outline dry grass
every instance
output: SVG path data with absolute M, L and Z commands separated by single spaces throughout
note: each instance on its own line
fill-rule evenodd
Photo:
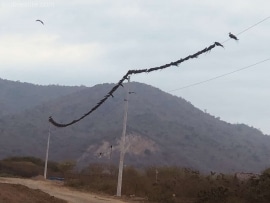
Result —
M 183 168 L 173 167 L 160 167 L 158 168 L 150 167 L 143 170 L 138 170 L 132 167 L 125 167 L 123 172 L 122 195 L 130 200 L 141 199 L 150 202 L 173 203 L 179 203 L 183 202 L 190 203 L 258 203 L 266 203 L 270 202 L 270 170 L 265 170 L 259 178 L 255 179 L 250 179 L 245 181 L 239 180 L 236 176 L 228 174 L 201 174 L 197 171 Z M 81 190 L 110 195 L 115 195 L 118 175 L 118 169 L 114 166 L 102 164 L 92 164 L 80 172 L 70 172 L 71 168 L 63 170 L 63 164 L 56 164 L 49 170 L 49 174 L 56 175 L 60 175 L 65 178 L 65 185 Z M 26 177 L 40 175 L 40 166 L 36 163 L 26 160 L 20 162 L 14 161 L 0 161 L 0 173 L 7 175 L 10 174 L 14 176 L 19 176 Z

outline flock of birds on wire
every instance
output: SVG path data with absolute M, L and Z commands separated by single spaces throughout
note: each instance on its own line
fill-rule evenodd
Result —
M 49 122 L 55 126 L 58 127 L 65 127 L 69 126 L 78 122 L 90 114 L 97 109 L 110 97 L 114 97 L 113 94 L 120 86 L 123 87 L 123 82 L 128 79 L 129 76 L 133 74 L 148 73 L 152 72 L 153 71 L 161 70 L 172 66 L 178 66 L 185 61 L 189 60 L 190 59 L 198 58 L 198 56 L 204 53 L 209 52 L 214 48 L 217 46 L 224 47 L 221 43 L 217 42 L 214 42 L 213 44 L 194 54 L 170 63 L 157 67 L 150 68 L 148 69 L 143 69 L 129 70 L 119 81 L 104 97 L 104 98 L 99 101 L 93 108 L 78 119 L 76 119 L 69 123 L 63 124 L 56 122 L 50 115 L 49 120 Z M 239 40 L 235 35 L 230 32 L 229 37 L 235 40 Z M 44 21 L 37 19 L 36 21 L 42 23 L 40 24 L 44 25 Z

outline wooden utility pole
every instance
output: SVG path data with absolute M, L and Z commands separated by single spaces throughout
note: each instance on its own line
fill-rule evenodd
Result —
M 46 155 L 45 162 L 44 175 L 44 179 L 47 179 L 47 169 L 48 157 L 49 149 L 50 139 L 51 131 L 50 133 L 51 129 L 51 125 L 49 122 L 49 128 L 48 137 L 47 144 Z
M 122 181 L 123 168 L 124 162 L 125 150 L 125 146 L 126 128 L 127 121 L 128 107 L 129 91 L 129 87 L 130 77 L 128 77 L 128 82 L 126 86 L 126 91 L 125 106 L 124 113 L 123 128 L 121 142 L 121 146 L 120 150 L 121 150 L 120 154 L 119 169 L 118 177 L 117 192 L 117 196 L 121 197 Z

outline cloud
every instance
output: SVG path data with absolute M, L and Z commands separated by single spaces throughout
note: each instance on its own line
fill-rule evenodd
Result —
M 222 42 L 228 39 L 228 32 L 239 33 L 265 18 L 269 15 L 270 2 L 265 0 L 219 0 L 206 0 L 202 1 L 194 0 L 135 0 L 131 1 L 123 0 L 78 0 L 74 1 L 54 0 L 0 0 L 0 61 L 1 77 L 41 84 L 87 85 L 91 86 L 99 83 L 116 82 L 130 69 L 149 68 L 162 65 L 194 53 L 217 41 Z M 229 121 L 236 121 L 250 123 L 257 126 L 267 126 L 267 113 L 262 110 L 268 106 L 269 98 L 265 87 L 269 86 L 268 74 L 268 62 L 255 69 L 251 69 L 194 87 L 172 93 L 188 100 L 196 106 Z M 188 61 L 176 67 L 147 74 L 132 76 L 131 81 L 143 82 L 157 87 L 165 91 L 169 91 L 247 66 L 269 57 L 268 50 L 269 20 L 262 23 L 243 33 L 239 37 L 239 42 L 229 41 L 224 44 L 225 49 L 219 47 L 201 56 L 197 59 Z M 54 3 L 47 7 L 26 5 L 34 1 L 40 4 L 45 2 Z M 35 23 L 36 18 L 44 20 L 45 26 Z M 12 2 L 24 3 L 24 5 L 11 6 Z M 260 109 L 255 105 L 259 97 Z
M 0 41 L 1 46 L 0 49 L 0 64 L 19 65 L 27 64 L 36 65 L 43 63 L 47 63 L 54 64 L 52 63 L 69 64 L 80 64 L 88 60 L 93 60 L 98 58 L 102 54 L 103 50 L 100 44 L 96 43 L 70 44 L 71 43 L 61 42 L 61 37 L 57 35 L 35 35 L 31 36 L 19 35 L 11 35 L 1 36 Z

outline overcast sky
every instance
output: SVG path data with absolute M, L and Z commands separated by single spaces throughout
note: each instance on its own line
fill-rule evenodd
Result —
M 270 96 L 269 92 L 270 84 L 270 60 L 244 70 L 209 82 L 183 89 L 179 89 L 185 86 L 212 78 L 262 61 L 270 58 L 270 17 L 270 0 L 264 0 L 137 0 L 76 0 L 71 1 L 63 0 L 0 0 L 0 78 L 43 85 L 53 84 L 66 85 L 80 85 L 91 86 L 102 83 L 117 83 L 129 69 L 138 69 L 149 68 L 162 65 L 185 57 L 207 47 L 216 41 L 224 43 L 225 49 L 216 46 L 210 53 L 202 54 L 199 58 L 182 63 L 179 67 L 173 67 L 160 71 L 132 76 L 131 81 L 142 82 L 157 87 L 162 90 L 186 99 L 199 108 L 230 123 L 244 123 L 259 129 L 263 132 L 270 135 Z M 229 40 L 228 32 L 236 34 L 240 41 Z M 45 24 L 35 21 L 40 18 Z

